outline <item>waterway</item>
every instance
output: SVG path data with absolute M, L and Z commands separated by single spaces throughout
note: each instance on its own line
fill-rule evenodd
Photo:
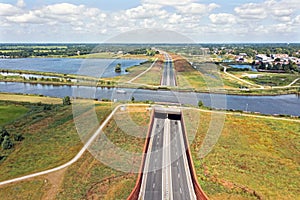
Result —
M 185 104 L 197 105 L 198 100 L 202 100 L 205 106 L 221 109 L 226 109 L 239 110 L 263 113 L 264 114 L 283 114 L 296 116 L 300 116 L 300 98 L 296 95 L 260 96 L 246 96 L 234 95 L 212 94 L 203 93 L 181 92 L 175 91 L 155 90 L 133 89 L 126 88 L 121 90 L 125 92 L 119 93 L 117 88 L 108 88 L 76 86 L 60 86 L 36 84 L 22 83 L 0 82 L 0 92 L 18 93 L 27 94 L 35 94 L 54 97 L 62 97 L 66 96 L 90 98 L 95 99 L 108 99 L 116 101 L 130 101 L 133 95 L 136 101 L 144 101 L 148 100 L 156 102 L 165 102 Z

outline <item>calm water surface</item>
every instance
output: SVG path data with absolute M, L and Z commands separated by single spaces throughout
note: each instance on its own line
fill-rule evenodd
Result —
M 24 70 L 59 73 L 66 74 L 76 74 L 92 76 L 97 77 L 112 77 L 121 75 L 126 74 L 125 69 L 134 65 L 138 65 L 147 60 L 125 59 L 81 59 L 59 58 L 23 58 L 21 59 L 0 59 L 0 69 Z M 114 71 L 115 67 L 120 62 L 122 70 L 121 73 L 117 73 Z
M 249 96 L 229 95 L 198 93 L 187 93 L 172 91 L 133 89 L 121 89 L 127 92 L 125 94 L 117 93 L 118 89 L 112 88 L 101 88 L 77 86 L 59 86 L 23 83 L 8 83 L 0 82 L 0 92 L 20 93 L 27 94 L 38 94 L 47 96 L 58 97 L 70 96 L 75 97 L 93 98 L 102 99 L 104 98 L 114 100 L 131 100 L 132 95 L 138 101 L 142 101 L 149 100 L 157 102 L 167 102 L 176 103 L 197 105 L 198 100 L 202 100 L 206 106 L 223 109 L 243 110 L 246 111 L 259 112 L 265 114 L 285 114 L 289 115 L 300 116 L 300 98 L 296 95 L 263 96 Z

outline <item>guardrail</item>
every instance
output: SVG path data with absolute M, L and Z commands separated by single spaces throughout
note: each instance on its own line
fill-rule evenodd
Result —
M 137 179 L 136 184 L 134 188 L 131 193 L 127 199 L 128 200 L 136 200 L 138 199 L 141 186 L 142 182 L 143 175 L 143 171 L 145 163 L 145 161 L 149 144 L 149 142 L 151 135 L 152 130 L 154 121 L 154 110 L 152 110 L 151 117 L 151 122 L 150 122 L 148 130 L 144 147 L 143 152 L 143 158 L 141 164 L 140 171 L 139 169 L 139 174 Z

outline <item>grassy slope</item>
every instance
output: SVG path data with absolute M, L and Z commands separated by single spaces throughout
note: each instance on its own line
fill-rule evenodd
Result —
M 17 119 L 22 116 L 26 113 L 28 112 L 28 108 L 24 107 L 26 106 L 16 105 L 7 105 L 6 103 L 0 102 L 0 126 L 2 126 Z
M 211 114 L 202 112 L 186 113 L 187 131 L 198 125 L 194 141 L 191 145 L 191 149 L 200 184 L 211 199 L 255 199 L 259 196 L 265 199 L 297 199 L 299 180 L 295 177 L 299 177 L 299 144 L 299 123 L 233 115 L 227 115 L 226 120 L 222 134 L 212 152 L 202 160 L 199 159 L 198 154 L 201 144 L 209 126 Z M 52 194 L 58 199 L 89 199 L 93 198 L 108 199 L 125 199 L 131 191 L 136 181 L 136 174 L 125 173 L 114 170 L 102 164 L 88 153 L 87 151 L 81 159 L 62 173 L 56 181 L 50 181 L 52 174 L 17 184 L 6 186 L 0 189 L 0 198 L 7 194 L 7 199 L 14 199 L 18 194 L 13 191 L 24 191 L 24 197 L 34 197 L 41 200 L 55 185 L 59 188 Z M 149 113 L 140 109 L 125 113 L 118 113 L 115 121 L 111 121 L 106 128 L 106 133 L 110 140 L 120 147 L 133 152 L 140 152 L 145 140 L 132 137 L 117 127 L 116 122 L 121 127 L 128 122 L 128 118 L 132 118 L 133 122 L 142 127 L 139 131 L 143 132 L 148 122 Z M 198 118 L 201 123 L 197 124 Z
M 64 199 L 68 198 L 75 199 L 91 198 L 110 199 L 125 199 L 128 197 L 136 182 L 137 174 L 126 173 L 115 170 L 103 164 L 93 157 L 92 157 L 90 153 L 85 153 L 83 157 L 79 161 L 69 168 L 65 174 L 63 183 L 61 189 L 57 196 L 58 199 Z M 145 135 L 148 127 L 149 117 L 149 112 L 145 112 L 145 107 L 137 108 L 130 109 L 125 112 L 118 112 L 114 118 L 106 127 L 104 132 L 108 139 L 116 145 L 124 150 L 131 152 L 142 153 L 144 142 L 144 138 L 137 138 L 130 135 L 132 128 L 138 126 L 138 130 L 135 130 L 135 133 L 141 136 Z M 137 161 L 138 165 L 141 161 Z M 118 123 L 119 127 L 116 127 Z
M 222 133 L 217 144 L 209 155 L 202 160 L 198 156 L 199 149 L 209 125 L 210 114 L 205 113 L 201 113 L 201 121 L 196 138 L 191 147 L 194 161 L 199 180 L 204 190 L 211 199 L 224 199 L 228 198 L 235 199 L 247 199 L 256 198 L 255 195 L 266 199 L 296 199 L 299 192 L 298 187 L 300 180 L 294 177 L 299 177 L 299 145 L 299 136 L 300 128 L 299 123 L 239 116 L 228 115 Z
M 129 68 L 126 69 L 129 71 L 129 74 L 119 77 L 121 78 L 117 81 L 121 82 L 125 82 L 129 81 L 138 75 L 143 72 L 148 68 L 151 66 L 152 62 L 147 62 L 140 65 L 134 66 L 133 66 Z
M 133 83 L 142 84 L 153 85 L 155 86 L 160 85 L 161 78 L 163 70 L 163 62 L 161 60 L 157 60 L 153 67 L 147 72 L 135 80 L 134 79 Z
M 5 127 L 12 133 L 19 132 L 26 138 L 20 143 L 16 144 L 12 151 L 1 152 L 9 156 L 1 163 L 0 167 L 2 172 L 0 176 L 0 180 L 5 180 L 55 167 L 69 161 L 79 151 L 82 146 L 82 144 L 78 136 L 73 120 L 72 106 L 62 107 L 58 106 L 52 110 L 48 111 L 39 110 L 39 107 L 34 107 L 35 111 L 29 112 L 25 117 L 14 122 L 14 123 Z M 110 105 L 105 106 L 97 106 L 98 112 L 102 113 L 101 119 L 108 114 L 110 110 Z

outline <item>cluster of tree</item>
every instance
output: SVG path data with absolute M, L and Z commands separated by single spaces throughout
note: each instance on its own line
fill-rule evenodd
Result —
M 230 67 L 225 70 L 227 71 L 250 71 L 250 69 L 248 68 L 238 68 Z M 224 71 L 224 70 L 223 66 L 220 71 Z
M 140 54 L 150 56 L 154 56 L 155 54 L 159 54 L 159 51 L 153 50 L 154 49 L 142 48 L 137 48 L 139 49 L 135 49 L 127 52 L 130 54 L 135 55 L 136 55 Z
M 235 55 L 239 55 L 241 53 L 245 53 L 250 57 L 255 58 L 256 53 L 257 54 L 267 54 L 265 55 L 269 56 L 272 54 L 286 54 L 293 57 L 297 57 L 300 58 L 299 49 L 300 51 L 300 44 L 295 43 L 291 44 L 283 43 L 269 43 L 265 44 L 261 43 L 257 44 L 254 43 L 250 44 L 208 44 L 211 53 L 214 53 L 217 49 L 220 55 L 224 55 L 228 53 L 231 53 Z
M 276 63 L 278 64 L 272 64 L 268 63 L 268 64 L 260 62 L 256 65 L 255 66 L 256 69 L 269 70 L 276 70 L 276 71 L 278 70 L 283 71 L 287 73 L 294 72 L 300 72 L 300 70 L 298 66 L 298 65 L 295 64 L 290 62 L 291 63 L 285 64 Z
M 21 141 L 25 138 L 21 135 L 23 134 L 17 133 L 19 134 L 14 134 L 12 138 L 14 139 L 12 140 L 9 132 L 3 127 L 1 127 L 0 130 L 0 140 L 1 148 L 4 150 L 11 149 L 14 145 L 13 141 Z
M 120 73 L 121 71 L 121 64 L 119 62 L 115 67 L 115 72 Z
M 36 57 L 59 56 L 73 56 L 78 54 L 79 51 L 81 55 L 82 55 L 91 53 L 93 49 L 94 49 L 96 45 L 94 44 L 21 44 L 0 44 L 0 55 L 8 56 L 11 58 L 19 58 L 32 57 L 32 56 Z

